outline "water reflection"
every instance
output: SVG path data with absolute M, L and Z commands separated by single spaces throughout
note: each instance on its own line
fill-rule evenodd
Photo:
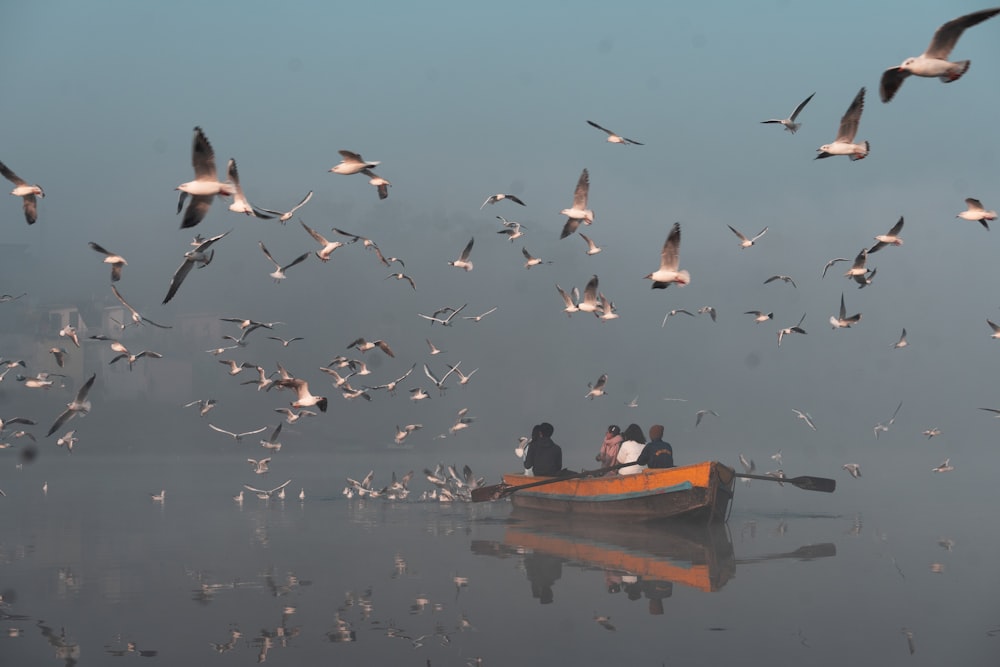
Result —
M 641 525 L 567 521 L 561 517 L 524 513 L 514 513 L 502 540 L 472 540 L 471 549 L 474 554 L 504 558 L 519 558 L 530 585 L 530 595 L 542 605 L 555 602 L 555 590 L 566 566 L 601 573 L 600 584 L 609 595 L 622 594 L 632 601 L 647 600 L 649 613 L 655 615 L 663 614 L 663 601 L 673 595 L 674 586 L 679 585 L 706 592 L 717 592 L 734 576 L 737 566 L 770 560 L 785 559 L 812 560 L 836 555 L 836 547 L 831 543 L 804 546 L 792 551 L 736 560 L 728 525 L 645 524 Z

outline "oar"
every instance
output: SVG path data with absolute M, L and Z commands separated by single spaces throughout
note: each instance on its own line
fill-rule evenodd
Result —
M 800 476 L 792 478 L 779 477 L 764 475 L 759 475 L 735 473 L 736 477 L 784 483 L 790 484 L 804 490 L 831 493 L 835 491 L 836 487 L 836 480 L 827 478 L 808 476 Z
M 569 480 L 602 475 L 634 464 L 634 462 L 621 463 L 608 467 L 590 471 L 585 471 L 557 477 L 548 478 L 523 485 L 511 486 L 504 483 L 473 489 L 471 496 L 472 502 L 479 502 L 497 500 L 505 497 L 519 490 Z

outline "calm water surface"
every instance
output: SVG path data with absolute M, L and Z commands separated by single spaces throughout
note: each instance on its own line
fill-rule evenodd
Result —
M 1000 663 L 1000 609 L 996 560 L 1000 545 L 991 522 L 953 534 L 934 494 L 894 505 L 873 502 L 853 479 L 840 479 L 836 495 L 818 494 L 762 482 L 739 488 L 730 522 L 717 530 L 575 524 L 516 515 L 509 504 L 420 502 L 413 499 L 430 486 L 419 472 L 437 462 L 424 452 L 383 451 L 304 456 L 260 478 L 234 465 L 231 452 L 210 456 L 50 456 L 15 473 L 12 456 L 5 460 L 0 509 L 0 665 L 108 665 L 120 657 L 164 664 L 413 665 L 584 665 L 741 664 L 994 665 Z M 371 468 L 381 484 L 414 468 L 411 501 L 347 500 L 340 494 L 345 476 L 361 478 Z M 264 502 L 249 494 L 241 507 L 231 498 L 245 483 L 270 488 L 291 477 L 288 500 Z M 496 482 L 497 462 L 456 460 L 471 467 Z M 964 507 L 980 506 L 993 493 L 963 498 Z M 162 505 L 149 497 L 163 488 L 168 492 Z

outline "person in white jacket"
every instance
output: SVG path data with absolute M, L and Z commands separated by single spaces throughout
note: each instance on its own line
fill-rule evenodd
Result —
M 619 463 L 634 463 L 645 447 L 645 438 L 643 430 L 637 424 L 631 423 L 622 434 L 623 440 L 619 448 L 617 459 Z M 619 469 L 618 473 L 622 475 L 638 473 L 643 471 L 645 467 L 638 465 L 630 465 Z

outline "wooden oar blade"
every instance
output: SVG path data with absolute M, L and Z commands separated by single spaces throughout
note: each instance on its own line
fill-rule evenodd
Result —
M 828 478 L 815 477 L 809 476 L 800 476 L 795 478 L 782 480 L 804 490 L 831 493 L 835 491 L 836 487 L 836 480 Z
M 509 486 L 503 483 L 499 484 L 477 488 L 472 490 L 471 495 L 472 502 L 482 502 L 496 500 L 504 496 L 504 492 Z

